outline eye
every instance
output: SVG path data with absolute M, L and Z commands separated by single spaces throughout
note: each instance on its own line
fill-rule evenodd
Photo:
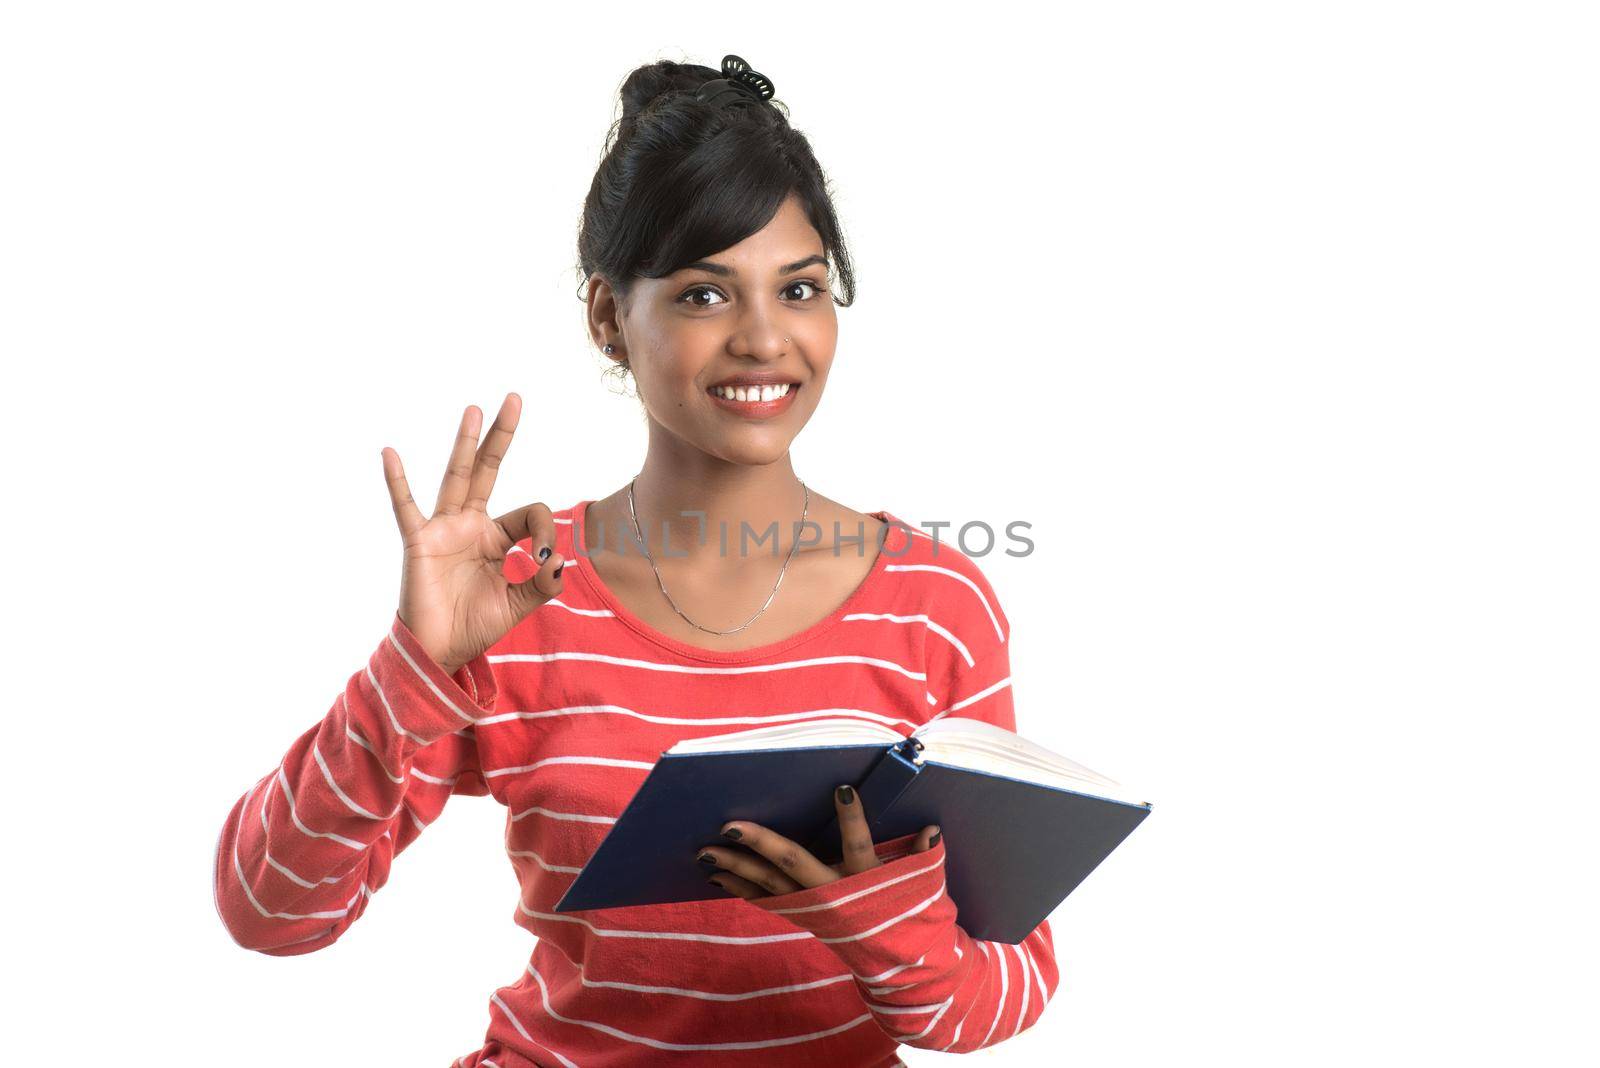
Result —
M 687 290 L 677 298 L 679 302 L 689 304 L 690 306 L 704 308 L 714 306 L 714 302 L 703 302 L 693 299 L 696 294 L 702 294 L 715 295 L 726 302 L 726 300 L 715 288 L 708 285 L 698 285 Z
M 816 283 L 809 280 L 798 280 L 785 287 L 784 292 L 787 292 L 801 286 L 809 287 L 813 293 L 809 296 L 797 298 L 802 302 L 813 300 L 823 291 Z

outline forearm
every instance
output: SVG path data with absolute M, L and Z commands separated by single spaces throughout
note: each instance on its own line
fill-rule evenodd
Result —
M 790 894 L 752 899 L 752 903 L 807 929 L 839 956 L 855 977 L 857 988 L 882 1030 L 901 1042 L 923 1048 L 962 1053 L 992 1045 L 1024 1030 L 1038 1019 L 1059 981 L 1048 924 L 1044 922 L 1019 945 L 974 941 L 956 922 L 956 908 L 945 889 L 943 843 L 922 852 L 899 855 L 910 839 L 897 839 L 877 847 L 885 862 L 866 872 Z
M 326 715 L 293 743 L 278 766 L 234 804 L 220 835 L 215 860 L 215 899 L 219 915 L 239 945 L 272 953 L 325 938 L 331 941 L 360 914 L 371 891 L 383 882 L 392 858 L 442 806 L 455 781 L 453 769 L 467 743 L 453 734 L 493 708 L 494 686 L 486 661 L 472 663 L 454 679 L 430 661 L 398 619 L 362 670 L 352 675 Z

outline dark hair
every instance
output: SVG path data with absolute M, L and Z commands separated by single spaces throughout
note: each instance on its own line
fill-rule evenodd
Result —
M 824 175 L 805 136 L 790 126 L 786 109 L 772 101 L 734 107 L 698 102 L 694 93 L 706 80 L 722 77 L 720 69 L 664 60 L 635 68 L 620 87 L 623 111 L 608 133 L 603 157 L 585 200 L 578 240 L 579 268 L 583 280 L 599 272 L 625 301 L 636 277 L 658 278 L 735 244 L 766 226 L 790 193 L 798 195 L 840 281 L 834 304 L 849 307 L 855 298 L 854 275 Z

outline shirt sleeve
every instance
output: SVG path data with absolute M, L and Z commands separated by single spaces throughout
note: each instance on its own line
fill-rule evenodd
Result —
M 1007 1040 L 1038 1021 L 1060 981 L 1049 923 L 1044 920 L 1017 945 L 972 939 L 956 922 L 956 908 L 945 886 L 945 846 L 959 850 L 962 843 L 941 840 L 926 852 L 909 852 L 916 834 L 874 844 L 881 862 L 877 867 L 825 884 L 779 895 L 748 899 L 750 903 L 810 931 L 845 963 L 876 1022 L 891 1038 L 911 1046 L 957 1053 L 969 1052 Z M 952 669 L 947 678 L 958 714 L 1015 729 L 1007 648 L 1002 643 L 965 670 Z
M 453 794 L 486 795 L 473 725 L 493 711 L 498 687 L 487 658 L 479 655 L 451 676 L 429 656 L 398 615 L 363 669 L 352 675 L 326 715 L 292 744 L 282 761 L 233 805 L 218 839 L 213 868 L 214 898 L 219 917 L 238 945 L 270 955 L 301 955 L 330 945 L 364 912 L 367 901 L 387 880 L 392 858 L 417 838 Z

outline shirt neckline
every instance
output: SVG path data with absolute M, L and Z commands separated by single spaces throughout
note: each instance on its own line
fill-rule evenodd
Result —
M 584 555 L 584 565 L 574 569 L 581 580 L 613 614 L 617 620 L 648 641 L 683 657 L 722 663 L 739 663 L 763 659 L 813 639 L 830 629 L 866 601 L 881 581 L 891 560 L 905 555 L 906 542 L 911 536 L 903 522 L 886 510 L 866 513 L 888 525 L 883 542 L 868 573 L 839 606 L 825 618 L 789 636 L 758 646 L 735 650 L 718 650 L 688 643 L 660 631 L 642 620 L 619 601 Z M 571 529 L 573 557 L 583 545 L 587 509 L 592 500 L 581 500 L 573 509 Z

